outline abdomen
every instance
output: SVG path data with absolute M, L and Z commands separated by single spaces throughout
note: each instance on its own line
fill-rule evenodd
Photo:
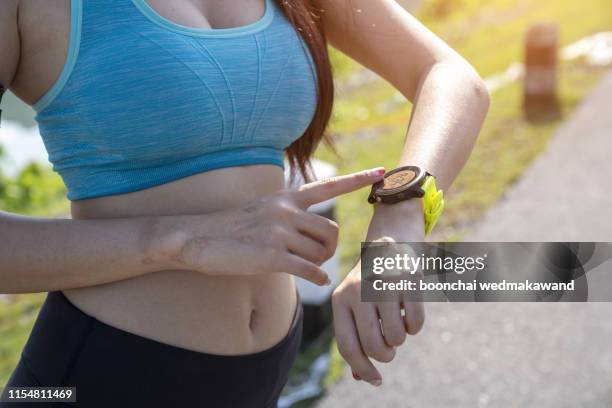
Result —
M 283 338 L 289 329 L 296 301 L 295 289 L 291 275 L 279 273 L 248 276 L 209 276 L 193 271 L 160 271 L 136 278 L 102 285 L 65 291 L 66 296 L 84 312 L 112 326 L 155 340 L 192 350 L 216 354 L 241 354 L 257 352 L 271 347 Z M 72 211 L 74 218 L 105 218 L 159 215 L 202 214 L 240 206 L 259 197 L 273 192 L 284 187 L 283 171 L 279 166 L 257 165 L 221 169 L 200 174 L 157 187 L 128 194 L 73 202 Z

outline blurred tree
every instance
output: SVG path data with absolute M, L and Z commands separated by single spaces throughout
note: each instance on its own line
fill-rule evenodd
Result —
M 65 197 L 65 188 L 60 177 L 45 165 L 37 163 L 31 163 L 20 171 L 15 177 L 10 177 L 2 172 L 0 167 L 0 210 L 29 215 L 57 215 L 67 212 L 67 201 Z M 3 112 L 3 120 L 12 120 L 29 127 L 35 126 L 34 111 L 9 91 L 4 95 L 2 103 Z M 4 152 L 0 144 L 0 164 L 3 160 Z
M 0 173 L 0 210 L 24 214 L 43 214 L 59 212 L 59 206 L 65 202 L 65 187 L 60 177 L 45 166 L 38 163 L 31 163 L 23 169 L 14 179 L 6 177 L 4 174 Z

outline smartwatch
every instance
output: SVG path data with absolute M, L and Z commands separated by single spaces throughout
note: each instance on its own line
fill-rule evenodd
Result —
M 422 198 L 425 223 L 425 235 L 427 235 L 433 230 L 443 210 L 444 206 L 443 191 L 437 189 L 434 176 L 427 172 L 422 168 L 418 166 L 402 166 L 386 173 L 381 181 L 374 183 L 368 198 L 368 202 L 375 205 L 379 203 L 392 204 L 402 201 L 414 198 Z

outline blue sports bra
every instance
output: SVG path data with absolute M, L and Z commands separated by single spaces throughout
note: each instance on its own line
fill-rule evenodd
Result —
M 61 175 L 67 187 L 69 200 L 77 200 L 136 191 L 212 169 L 251 164 L 271 164 L 284 167 L 284 150 L 306 130 L 315 112 L 317 87 L 315 67 L 306 45 L 273 0 L 265 0 L 265 14 L 256 22 L 235 28 L 201 29 L 180 25 L 161 16 L 143 0 L 71 0 L 71 15 L 68 54 L 59 78 L 52 87 L 34 106 L 40 131 L 54 169 Z

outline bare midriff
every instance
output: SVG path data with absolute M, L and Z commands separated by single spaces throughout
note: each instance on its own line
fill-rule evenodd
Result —
M 63 291 L 69 300 L 81 310 L 101 321 L 122 330 L 179 347 L 207 353 L 229 355 L 253 353 L 267 349 L 279 342 L 289 331 L 296 305 L 296 294 L 292 275 L 284 273 L 259 274 L 252 276 L 209 276 L 200 272 L 184 270 L 164 270 L 125 280 L 102 285 Z M 250 201 L 285 187 L 282 168 L 272 165 L 251 165 L 210 171 L 137 192 L 72 202 L 72 217 L 76 219 L 95 219 L 163 215 L 204 214 L 241 206 Z

